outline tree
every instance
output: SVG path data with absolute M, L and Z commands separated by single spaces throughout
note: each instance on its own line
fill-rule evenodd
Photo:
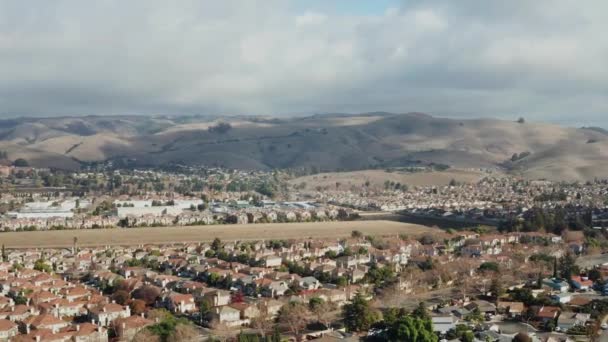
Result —
M 6 251 L 5 246 L 6 245 L 2 244 L 1 255 L 3 263 L 4 261 L 5 263 L 8 259 L 8 257 Z
M 497 276 L 496 278 L 492 279 L 491 285 L 490 287 L 490 291 L 495 298 L 499 298 L 501 296 L 505 293 L 505 288 L 504 290 L 503 284 Z
M 211 245 L 211 249 L 217 252 L 218 251 L 222 248 L 222 244 L 220 239 L 216 237 L 213 241 Z
M 160 338 L 152 333 L 151 331 L 147 329 L 143 329 L 136 334 L 131 341 L 134 342 L 160 342 Z
M 39 259 L 35 262 L 34 267 L 34 269 L 38 271 L 49 273 L 53 272 L 52 271 L 52 267 L 46 263 L 43 259 Z
M 357 293 L 351 303 L 343 306 L 342 314 L 344 318 L 344 324 L 349 331 L 359 332 L 360 331 L 367 331 L 372 325 L 380 320 L 380 314 L 369 306 L 369 302 L 363 297 L 361 293 Z
M 16 297 L 15 295 L 14 301 L 16 305 L 27 305 L 29 301 L 30 300 L 26 297 L 22 295 L 17 295 Z
M 408 315 L 399 317 L 389 328 L 387 334 L 390 341 L 426 342 L 438 342 L 438 336 L 434 333 L 432 322 L 430 318 L 421 318 Z
M 526 123 L 525 122 L 525 118 L 521 117 L 519 117 L 517 121 L 517 123 L 522 124 Z
M 305 327 L 308 321 L 307 317 L 309 313 L 305 305 L 295 302 L 291 302 L 284 305 L 281 309 L 278 316 L 278 323 L 284 325 L 295 335 L 297 340 L 300 340 L 301 336 L 300 335 L 302 331 Z
M 462 324 L 458 324 L 456 327 L 450 330 L 446 333 L 446 339 L 451 340 L 452 340 L 458 339 L 464 342 L 472 342 L 474 339 L 474 335 L 470 328 L 466 325 Z
M 560 259 L 559 270 L 559 274 L 561 278 L 566 280 L 570 280 L 572 276 L 578 274 L 580 271 L 578 267 L 575 262 L 575 260 L 571 253 L 567 253 L 565 256 Z
M 344 276 L 340 276 L 335 279 L 336 286 L 343 288 L 342 287 L 348 286 L 348 279 Z
M 278 327 L 275 326 L 273 333 L 270 337 L 269 342 L 281 342 L 282 340 L 282 338 L 279 330 Z
M 553 270 L 553 278 L 558 278 L 558 262 L 557 257 L 554 257 Z
M 244 296 L 242 292 L 240 291 L 236 291 L 231 297 L 231 303 L 242 303 L 244 300 Z
M 157 299 L 160 295 L 160 289 L 154 286 L 150 285 L 145 285 L 138 289 L 133 292 L 133 296 L 134 298 L 143 300 L 146 304 L 146 305 L 150 306 L 154 305 Z
M 191 340 L 198 335 L 192 328 L 191 323 L 185 318 L 177 318 L 165 309 L 158 309 L 156 310 L 151 310 L 148 315 L 150 319 L 154 320 L 158 319 L 159 322 L 147 328 L 150 332 L 159 337 L 161 341 L 178 341 Z M 183 325 L 190 326 L 190 328 L 184 328 Z
M 354 238 L 358 238 L 356 239 L 363 237 L 363 235 L 361 231 L 357 230 L 353 230 L 351 233 L 351 237 Z
M 468 314 L 465 319 L 470 322 L 473 322 L 480 323 L 484 321 L 484 318 L 479 308 L 476 308 Z
M 28 167 L 29 165 L 28 161 L 22 158 L 17 158 L 13 163 L 14 166 L 19 167 Z
M 601 279 L 602 276 L 601 275 L 600 271 L 597 269 L 593 269 L 589 271 L 588 274 L 589 279 L 595 282 Z
M 412 316 L 417 317 L 423 319 L 430 319 L 430 315 L 426 307 L 424 302 L 419 302 L 419 303 L 416 309 L 412 312 Z
M 483 272 L 499 272 L 499 267 L 498 263 L 494 262 L 484 262 L 479 266 L 479 270 Z
M 192 324 L 186 323 L 177 324 L 173 332 L 167 337 L 166 341 L 169 342 L 194 341 L 200 335 L 197 330 Z
M 122 305 L 126 305 L 130 299 L 130 293 L 124 290 L 118 290 L 112 295 L 112 299 L 118 304 Z
M 333 307 L 331 303 L 326 301 L 318 297 L 314 297 L 309 300 L 309 309 L 316 317 L 318 322 L 328 327 L 329 327 L 330 322 L 328 318 L 328 314 L 332 311 Z
M 134 299 L 136 300 L 131 301 L 130 306 L 129 304 L 132 313 L 135 315 L 140 315 L 140 314 L 145 312 L 146 308 L 146 302 L 142 300 L 138 299 Z
M 266 338 L 266 334 L 271 331 L 274 327 L 276 332 L 276 327 L 268 311 L 267 303 L 261 302 L 259 309 L 259 315 L 251 320 L 251 327 L 258 330 L 260 335 L 268 341 L 271 337 Z M 280 341 L 280 333 L 279 337 L 278 341 Z
M 261 342 L 260 336 L 256 334 L 248 334 L 241 332 L 237 337 L 237 342 Z
M 531 337 L 527 334 L 523 332 L 519 332 L 521 333 L 516 334 L 513 339 L 512 341 L 515 342 L 532 342 L 532 341 Z
M 212 308 L 208 301 L 204 300 L 203 300 L 198 303 L 201 322 L 207 319 L 211 313 L 211 310 Z

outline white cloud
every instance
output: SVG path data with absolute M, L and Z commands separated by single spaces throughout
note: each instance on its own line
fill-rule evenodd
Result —
M 250 1 L 246 0 L 205 1 L 189 0 L 174 2 L 151 0 L 84 2 L 76 0 L 60 0 L 32 6 L 17 0 L 0 1 L 0 112 L 13 114 L 210 113 L 269 113 L 274 114 L 335 111 L 425 111 L 448 116 L 528 116 L 534 119 L 568 118 L 575 123 L 603 122 L 608 101 L 604 95 L 608 90 L 608 68 L 604 67 L 608 51 L 607 24 L 603 17 L 608 9 L 607 3 L 599 0 L 585 1 L 585 6 L 566 0 L 513 1 L 509 2 L 449 1 L 409 1 L 399 8 L 387 8 L 384 14 L 356 15 L 320 8 L 294 11 L 295 0 Z
M 327 16 L 325 14 L 309 11 L 308 11 L 304 13 L 304 14 L 296 16 L 295 20 L 297 26 L 302 26 L 317 25 L 322 24 L 327 20 Z

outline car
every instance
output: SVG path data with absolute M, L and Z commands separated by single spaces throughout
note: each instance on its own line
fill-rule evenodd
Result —
M 606 330 L 608 329 L 608 323 L 602 323 L 601 325 L 601 329 Z

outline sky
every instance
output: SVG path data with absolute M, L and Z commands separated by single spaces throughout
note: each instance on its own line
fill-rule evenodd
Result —
M 212 0 L 106 0 L 92 1 L 70 0 L 0 0 L 0 116 L 159 114 L 249 114 L 282 116 L 332 112 L 351 113 L 382 111 L 401 113 L 416 111 L 453 118 L 488 117 L 512 120 L 521 116 L 532 121 L 544 121 L 576 126 L 608 126 L 608 37 L 608 1 L 536 0 L 487 1 L 459 0 Z

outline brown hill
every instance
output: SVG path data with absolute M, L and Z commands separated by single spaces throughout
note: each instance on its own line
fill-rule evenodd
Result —
M 20 119 L 0 121 L 0 146 L 5 145 L 11 159 L 21 153 L 42 162 L 52 157 L 73 168 L 75 161 L 97 161 L 124 157 L 131 158 L 137 165 L 155 165 L 168 163 L 205 164 L 247 169 L 308 168 L 327 171 L 367 169 L 435 163 L 461 168 L 497 168 L 532 178 L 575 180 L 606 177 L 605 168 L 608 164 L 608 136 L 600 129 L 578 129 L 538 123 L 521 123 L 489 119 L 459 120 L 440 118 L 418 113 L 404 114 L 371 113 L 355 115 L 332 114 L 284 119 L 263 117 L 140 117 L 136 116 L 92 117 L 71 117 L 47 119 Z M 231 126 L 217 129 L 223 121 Z

